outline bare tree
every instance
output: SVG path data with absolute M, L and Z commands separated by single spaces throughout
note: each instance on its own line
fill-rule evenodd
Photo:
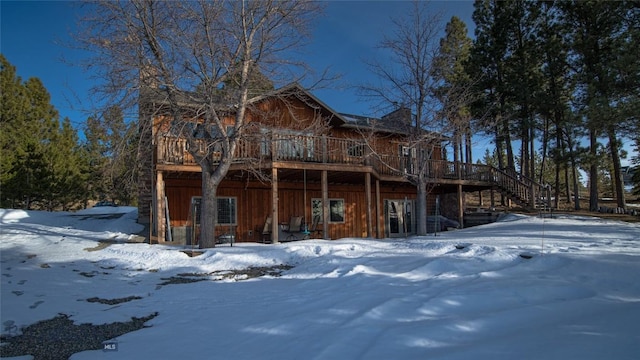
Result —
M 403 116 L 383 119 L 383 123 L 396 120 L 395 126 L 406 134 L 406 144 L 403 150 L 410 160 L 411 166 L 402 165 L 404 169 L 395 164 L 387 162 L 387 166 L 405 175 L 408 181 L 417 187 L 417 234 L 424 235 L 427 231 L 427 195 L 432 189 L 433 183 L 429 181 L 437 169 L 430 169 L 433 152 L 445 139 L 440 135 L 454 128 L 446 121 L 459 112 L 463 98 L 467 98 L 468 94 L 453 86 L 442 88 L 442 71 L 437 71 L 440 57 L 440 41 L 444 28 L 441 15 L 429 11 L 428 2 L 414 2 L 412 11 L 402 18 L 392 19 L 391 34 L 380 43 L 381 52 L 389 57 L 368 61 L 368 66 L 379 82 L 375 84 L 366 84 L 360 87 L 362 95 L 370 98 L 380 104 L 380 109 L 400 108 L 394 113 Z M 442 99 L 446 99 L 447 103 L 443 104 Z
M 162 114 L 150 114 L 149 119 L 165 119 L 165 123 L 141 123 L 141 139 L 150 139 L 151 127 L 170 128 L 187 141 L 189 153 L 202 168 L 202 203 L 200 247 L 214 247 L 217 205 L 216 196 L 218 186 L 228 172 L 241 142 L 251 135 L 245 116 L 250 110 L 256 85 L 263 76 L 275 82 L 282 79 L 297 80 L 294 68 L 303 64 L 290 61 L 293 50 L 303 44 L 307 37 L 311 22 L 321 9 L 317 3 L 305 1 L 169 1 L 135 0 L 131 1 L 106 1 L 88 4 L 90 9 L 83 23 L 86 31 L 80 40 L 95 54 L 89 65 L 105 80 L 98 89 L 110 103 L 117 103 L 122 106 L 135 105 L 139 97 L 160 106 Z M 140 112 L 157 111 L 158 107 L 150 109 L 139 108 Z M 140 147 L 149 147 L 150 143 L 142 141 Z

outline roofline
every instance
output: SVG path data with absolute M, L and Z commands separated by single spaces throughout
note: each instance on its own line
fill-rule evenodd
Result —
M 410 133 L 406 131 L 397 129 L 393 129 L 382 126 L 377 127 L 374 125 L 365 125 L 351 122 L 347 122 L 344 127 L 355 129 L 366 129 L 371 130 L 382 133 L 394 134 L 406 136 L 410 135 Z M 353 114 L 342 113 L 340 114 L 347 117 L 360 118 L 370 120 L 374 122 L 382 123 L 385 121 L 381 118 L 376 118 Z M 444 141 L 445 139 L 449 139 L 451 138 L 439 132 L 435 131 L 427 130 L 422 130 L 426 133 L 431 134 L 439 138 Z
M 249 99 L 249 103 L 258 102 L 269 98 L 273 96 L 277 96 L 281 94 L 286 94 L 287 92 L 294 91 L 291 93 L 300 98 L 299 94 L 300 92 L 307 97 L 320 106 L 326 111 L 332 114 L 332 115 L 343 123 L 341 125 L 347 124 L 348 122 L 341 114 L 330 107 L 324 102 L 318 98 L 310 92 L 304 88 L 297 82 L 292 82 L 266 94 L 260 95 L 253 98 Z

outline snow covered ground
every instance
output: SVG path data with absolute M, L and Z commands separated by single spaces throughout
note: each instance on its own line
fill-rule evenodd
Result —
M 73 359 L 394 359 L 640 359 L 640 225 L 582 217 L 563 216 L 551 220 L 511 214 L 498 223 L 424 237 L 378 240 L 344 239 L 333 241 L 311 240 L 275 245 L 249 244 L 223 245 L 192 258 L 174 247 L 124 243 L 130 234 L 140 231 L 134 209 L 102 207 L 75 213 L 26 212 L 19 210 L 0 210 L 1 321 L 2 334 L 19 334 L 22 327 L 64 313 L 77 323 L 110 323 L 160 313 L 147 323 L 150 327 L 115 338 L 117 352 L 89 351 L 74 354 Z M 243 280 L 243 276 L 225 277 L 218 271 L 273 266 L 283 264 L 294 266 L 278 275 Z M 140 298 L 114 305 L 85 301 L 90 298 L 119 299 L 134 296 Z M 208 281 L 162 285 L 166 279 L 179 276 L 183 278 L 204 278 Z M 119 242 L 106 247 L 98 246 L 103 239 Z

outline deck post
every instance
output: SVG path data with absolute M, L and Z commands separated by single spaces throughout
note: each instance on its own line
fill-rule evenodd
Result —
M 366 233 L 368 238 L 372 237 L 373 232 L 372 231 L 372 212 L 371 208 L 372 204 L 371 193 L 371 174 L 367 172 L 365 175 L 365 186 L 366 208 L 366 227 L 367 225 Z
M 382 211 L 381 207 L 380 188 L 380 180 L 376 179 L 375 187 L 376 195 L 376 238 L 381 238 L 381 228 L 382 230 L 381 221 Z
M 495 208 L 494 187 L 493 185 L 490 190 L 490 203 L 491 209 L 493 209 Z
M 322 198 L 323 208 L 323 239 L 330 240 L 329 233 L 329 216 L 330 208 L 329 210 L 328 187 L 328 174 L 327 170 L 322 170 L 321 175 Z
M 460 226 L 460 228 L 464 228 L 463 222 L 464 218 L 463 196 L 462 185 L 463 184 L 458 184 L 457 188 L 458 206 L 458 215 Z
M 165 210 L 166 212 L 164 199 L 165 198 L 164 191 L 165 185 L 164 187 L 163 175 L 162 171 L 157 171 L 156 176 L 156 212 L 157 240 L 159 244 L 165 242 Z
M 278 208 L 278 170 L 276 167 L 272 167 L 272 222 L 271 224 L 272 228 L 271 233 L 272 239 L 272 243 L 275 244 L 279 243 L 279 231 Z

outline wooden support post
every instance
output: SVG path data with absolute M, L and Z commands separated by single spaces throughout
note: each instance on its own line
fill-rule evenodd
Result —
M 272 239 L 272 243 L 275 244 L 279 243 L 279 231 L 278 208 L 278 171 L 276 167 L 273 167 L 272 170 L 272 219 L 271 227 L 272 225 L 272 234 L 271 232 Z
M 372 210 L 371 187 L 371 173 L 365 173 L 365 182 L 366 214 L 366 224 L 367 228 L 366 230 L 366 234 L 368 238 L 372 237 L 373 232 L 372 229 Z
M 490 200 L 491 207 L 492 209 L 495 208 L 494 187 L 491 187 L 490 192 L 491 199 Z
M 376 204 L 376 238 L 382 238 L 382 234 L 381 233 L 382 229 L 381 220 L 382 214 L 380 192 L 380 180 L 376 179 L 375 187 L 376 193 L 376 200 L 375 198 Z
M 328 194 L 328 174 L 326 170 L 323 170 L 321 174 L 322 199 L 323 207 L 323 239 L 330 240 L 329 231 L 329 224 L 330 214 Z
M 463 222 L 464 220 L 464 207 L 463 196 L 462 185 L 458 183 L 458 190 L 457 188 L 458 196 L 458 215 L 460 226 L 460 228 L 464 228 Z
M 158 171 L 156 174 L 156 219 L 157 235 L 157 239 L 159 243 L 163 243 L 165 240 L 165 234 L 166 230 L 165 225 L 166 220 L 165 219 L 164 184 L 162 171 Z

